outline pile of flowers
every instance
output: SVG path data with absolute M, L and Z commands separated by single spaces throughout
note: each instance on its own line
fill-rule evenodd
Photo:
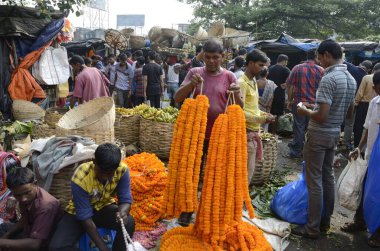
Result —
M 167 173 L 164 164 L 153 154 L 143 152 L 129 157 L 123 160 L 124 163 L 128 165 L 130 171 L 131 191 L 133 199 L 133 203 L 131 207 L 131 215 L 134 217 L 136 225 L 136 231 L 148 231 L 153 229 L 156 225 L 158 220 L 163 217 L 162 202 L 163 204 L 163 196 L 167 180 Z

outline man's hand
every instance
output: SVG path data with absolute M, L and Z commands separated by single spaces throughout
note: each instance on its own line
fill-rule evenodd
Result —
M 307 102 L 303 102 L 303 104 L 306 108 L 313 109 L 314 109 L 315 105 Z
M 196 74 L 192 76 L 190 84 L 194 87 L 192 88 L 198 88 L 196 87 L 204 81 L 202 77 L 198 74 Z
M 276 116 L 275 116 L 271 114 L 267 114 L 266 117 L 266 123 L 272 123 L 270 124 L 275 123 L 276 119 Z
M 236 93 L 240 92 L 240 86 L 238 84 L 234 83 L 232 83 L 229 88 L 228 91 L 228 93 Z
M 294 109 L 292 109 L 293 103 L 294 102 L 289 102 L 291 101 L 287 102 L 287 109 L 291 111 Z
M 128 221 L 128 217 L 130 209 L 130 204 L 126 203 L 125 203 L 123 204 L 122 204 L 118 206 L 118 210 L 119 212 L 117 214 L 117 222 L 119 222 L 119 216 L 123 221 L 124 225 L 126 225 Z
M 360 149 L 359 148 L 355 148 L 354 150 L 349 153 L 349 157 L 350 161 L 352 159 L 356 160 L 359 156 L 360 152 Z
M 297 113 L 301 116 L 309 116 L 310 114 L 310 110 L 308 109 L 304 106 L 300 107 L 297 108 Z
M 132 91 L 129 91 L 128 93 L 128 97 L 131 97 L 132 95 Z

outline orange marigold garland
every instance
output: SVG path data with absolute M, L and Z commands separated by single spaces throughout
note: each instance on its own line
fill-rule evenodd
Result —
M 168 181 L 164 196 L 164 210 L 168 216 L 175 216 L 175 202 L 178 197 L 176 191 L 178 191 L 179 184 L 178 186 L 179 181 L 177 181 L 179 164 L 181 153 L 181 142 L 186 124 L 186 120 L 188 115 L 188 111 L 190 106 L 189 102 L 192 102 L 187 98 L 181 108 L 180 112 L 175 125 L 174 131 L 170 153 L 168 173 Z
M 199 112 L 197 109 L 197 113 L 202 114 L 202 118 L 201 123 L 199 134 L 198 143 L 194 168 L 194 174 L 199 174 L 200 172 L 202 160 L 204 143 L 206 131 L 207 121 L 207 116 L 209 105 L 209 101 L 206 95 L 198 95 L 197 98 L 198 102 L 202 105 L 198 105 Z M 198 207 L 198 191 L 197 187 L 194 188 L 196 189 L 193 189 L 193 201 L 197 204 L 193 206 L 196 208 Z M 198 186 L 199 180 L 199 175 L 194 175 L 193 178 L 193 187 L 194 185 Z
M 168 216 L 173 216 L 178 217 L 181 212 L 193 212 L 197 210 L 198 206 L 197 190 L 198 186 L 200 166 L 203 152 L 203 144 L 205 135 L 207 120 L 207 113 L 209 105 L 208 97 L 202 95 L 198 95 L 195 100 L 190 98 L 186 99 L 179 113 L 175 126 L 170 155 L 168 168 L 169 170 L 167 187 L 164 196 L 164 205 L 163 209 Z
M 151 230 L 155 227 L 158 220 L 162 218 L 163 214 L 162 206 L 163 202 L 163 197 L 167 181 L 167 173 L 164 164 L 153 154 L 143 152 L 143 153 L 130 156 L 122 161 L 129 167 L 131 180 L 131 191 L 134 203 L 131 206 L 131 215 L 134 217 L 137 231 L 144 231 Z
M 242 221 L 242 217 L 243 203 L 245 203 L 251 217 L 255 214 L 250 201 L 248 192 L 247 163 L 247 147 L 245 121 L 243 110 L 238 105 L 230 105 L 227 110 L 227 114 L 221 114 L 215 122 L 212 130 L 200 203 L 195 225 L 184 228 L 175 228 L 166 233 L 161 241 L 161 245 L 160 250 L 164 251 L 169 250 L 179 250 L 183 251 L 192 250 L 212 250 L 217 250 L 266 251 L 273 250 L 264 237 L 263 232 L 253 225 Z

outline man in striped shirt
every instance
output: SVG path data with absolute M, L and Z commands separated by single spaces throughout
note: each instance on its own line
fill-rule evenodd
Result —
M 288 109 L 291 110 L 294 116 L 293 129 L 293 141 L 288 144 L 290 150 L 289 155 L 290 158 L 298 158 L 302 157 L 302 152 L 304 141 L 304 134 L 309 122 L 309 118 L 297 114 L 297 105 L 300 101 L 307 107 L 312 107 L 315 102 L 316 92 L 323 74 L 323 68 L 316 64 L 315 59 L 315 49 L 310 49 L 307 53 L 308 60 L 304 63 L 295 66 L 292 70 L 286 82 L 289 87 L 288 92 Z
M 298 114 L 310 118 L 304 151 L 303 153 L 306 166 L 306 181 L 308 192 L 308 220 L 306 225 L 298 227 L 292 230 L 293 234 L 309 238 L 316 239 L 320 236 L 320 232 L 324 232 L 329 229 L 331 216 L 334 209 L 334 199 L 335 194 L 333 162 L 336 148 L 340 137 L 340 126 L 345 118 L 350 119 L 353 113 L 354 98 L 356 89 L 356 84 L 355 80 L 347 70 L 347 66 L 343 64 L 342 58 L 343 52 L 341 46 L 336 42 L 330 39 L 322 42 L 317 49 L 318 60 L 325 69 L 325 72 L 317 91 L 316 98 L 316 104 L 314 110 L 309 110 L 304 106 L 298 107 Z M 322 218 L 322 204 L 324 207 L 324 214 Z

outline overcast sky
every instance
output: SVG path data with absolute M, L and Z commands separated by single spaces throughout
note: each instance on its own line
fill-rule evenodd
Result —
M 177 0 L 109 0 L 109 24 L 110 28 L 116 28 L 116 15 L 141 14 L 145 14 L 145 27 L 143 33 L 147 33 L 151 27 L 159 25 L 158 26 L 170 28 L 174 25 L 180 23 L 189 23 L 193 17 L 192 13 L 193 11 L 190 5 L 178 2 Z M 75 15 L 70 15 L 70 19 L 76 27 L 83 27 L 83 18 L 76 18 Z

